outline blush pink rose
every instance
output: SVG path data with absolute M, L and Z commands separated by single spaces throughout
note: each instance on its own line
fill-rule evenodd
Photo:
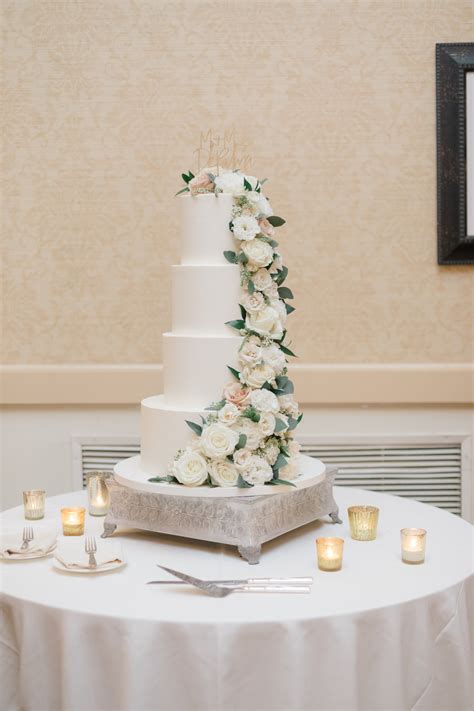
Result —
M 250 390 L 248 387 L 243 386 L 236 382 L 227 384 L 224 388 L 223 395 L 227 402 L 229 402 L 239 406 L 243 405 L 249 394 Z
M 261 218 L 258 222 L 260 229 L 261 233 L 269 237 L 273 237 L 275 233 L 275 231 L 273 227 L 270 223 L 266 218 Z
M 207 173 L 202 172 L 197 175 L 188 183 L 188 187 L 190 188 L 191 194 L 196 194 L 203 191 L 209 191 L 213 190 L 213 183 Z

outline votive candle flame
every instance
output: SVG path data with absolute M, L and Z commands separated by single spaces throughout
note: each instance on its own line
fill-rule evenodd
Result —
M 44 518 L 45 506 L 45 490 L 28 490 L 23 492 L 24 510 L 24 517 L 28 520 L 36 520 Z
M 335 537 L 325 537 L 316 539 L 318 566 L 321 571 L 337 571 L 341 569 L 342 565 L 343 545 L 345 540 Z
M 85 508 L 81 507 L 76 508 L 72 507 L 70 508 L 61 508 L 61 517 L 63 529 L 63 535 L 68 536 L 83 535 L 84 529 Z
M 93 471 L 88 474 L 87 479 L 87 484 L 89 507 L 89 514 L 95 516 L 102 516 L 107 514 L 109 507 L 109 492 L 105 481 L 108 476 L 110 476 L 110 472 L 100 471 Z
M 401 530 L 401 549 L 402 561 L 406 563 L 415 564 L 423 563 L 425 558 L 426 534 L 426 530 L 419 528 L 405 528 Z
M 352 506 L 348 508 L 348 512 L 351 536 L 355 540 L 365 541 L 374 540 L 377 534 L 377 528 L 379 513 L 379 508 L 372 506 L 361 505 L 359 506 Z

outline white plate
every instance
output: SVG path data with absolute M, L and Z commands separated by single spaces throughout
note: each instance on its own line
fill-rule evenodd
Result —
M 56 544 L 55 544 L 46 551 L 39 551 L 30 553 L 22 554 L 13 554 L 8 557 L 0 554 L 0 559 L 8 561 L 13 560 L 17 561 L 20 560 L 28 560 L 32 559 L 45 557 L 51 554 L 56 548 Z
M 90 568 L 81 568 L 77 567 L 73 568 L 64 566 L 56 557 L 53 560 L 53 567 L 64 572 L 76 574 L 96 574 L 100 573 L 114 570 L 118 569 L 122 567 L 127 563 L 123 560 L 119 562 L 113 562 L 99 566 L 99 567 L 94 569 Z

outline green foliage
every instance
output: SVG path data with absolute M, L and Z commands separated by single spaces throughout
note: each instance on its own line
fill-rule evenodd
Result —
M 239 331 L 246 328 L 245 327 L 245 321 L 241 319 L 236 319 L 238 320 L 232 320 L 224 323 L 227 325 Z
M 255 287 L 254 283 L 250 278 L 247 283 L 247 288 L 250 295 L 252 295 L 255 291 Z
M 240 382 L 240 372 L 238 371 L 234 368 L 230 366 L 227 366 L 228 369 L 235 378 Z
M 297 357 L 288 347 L 280 343 L 280 347 L 283 353 L 285 353 L 285 354 L 293 357 Z
M 285 224 L 285 220 L 278 216 L 274 215 L 267 218 L 268 221 L 272 226 L 277 227 L 281 226 Z
M 248 180 L 244 178 L 244 189 L 247 191 L 252 191 L 252 187 Z
M 276 282 L 278 286 L 281 286 L 287 277 L 288 275 L 288 268 L 284 265 L 283 268 L 277 272 L 276 276 L 274 277 L 274 281 Z
M 276 420 L 275 433 L 279 433 L 286 430 L 288 428 L 287 427 L 286 423 L 282 420 L 278 418 L 276 418 Z
M 257 411 L 254 406 L 248 406 L 241 414 L 241 416 L 249 419 L 254 422 L 258 423 L 260 420 L 260 415 Z
M 225 259 L 232 264 L 236 264 L 238 260 L 237 261 L 237 256 L 235 252 L 230 250 L 227 250 L 223 252 Z
M 177 196 L 181 194 L 186 192 L 190 192 L 189 187 L 185 187 L 181 189 L 174 195 Z
M 238 450 L 244 448 L 246 444 L 247 440 L 247 435 L 243 434 L 240 434 L 238 442 L 236 446 L 236 450 Z
M 282 286 L 278 288 L 278 293 L 281 299 L 293 299 L 294 297 L 292 292 L 290 288 L 283 286 Z
M 202 427 L 196 423 L 186 420 L 186 423 L 199 437 L 202 433 Z
M 253 485 L 250 484 L 243 479 L 242 475 L 239 474 L 237 483 L 237 487 L 240 488 L 252 488 Z
M 295 311 L 295 307 L 294 307 L 287 303 L 285 303 L 285 307 L 288 315 Z
M 177 479 L 173 476 L 171 475 L 167 475 L 162 477 L 158 476 L 153 477 L 148 479 L 149 482 L 158 483 L 164 483 L 162 482 L 170 483 L 174 482 L 179 483 Z
M 208 407 L 204 409 L 212 411 L 217 411 L 221 409 L 226 403 L 226 401 L 227 400 L 223 399 L 219 401 L 212 404 Z

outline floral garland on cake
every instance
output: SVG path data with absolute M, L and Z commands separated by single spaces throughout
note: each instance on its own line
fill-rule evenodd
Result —
M 292 480 L 298 476 L 299 445 L 293 438 L 293 432 L 303 417 L 293 396 L 293 384 L 287 374 L 287 357 L 295 355 L 285 343 L 287 315 L 295 309 L 287 302 L 293 298 L 291 290 L 283 285 L 289 270 L 283 265 L 274 230 L 286 222 L 274 214 L 262 190 L 264 181 L 238 171 L 224 171 L 217 175 L 217 169 L 205 168 L 196 175 L 190 172 L 182 175 L 186 186 L 176 194 L 187 192 L 194 196 L 205 193 L 224 193 L 233 195 L 232 219 L 229 226 L 235 238 L 236 251 L 224 251 L 228 263 L 240 265 L 242 290 L 240 302 L 241 318 L 226 323 L 244 337 L 238 355 L 240 370 L 227 366 L 233 379 L 224 388 L 221 399 L 206 408 L 211 413 L 199 423 L 185 421 L 196 435 L 188 446 L 178 452 L 166 477 L 154 477 L 149 481 L 174 482 L 189 486 L 251 487 L 264 484 L 272 485 L 285 484 L 293 486 Z

